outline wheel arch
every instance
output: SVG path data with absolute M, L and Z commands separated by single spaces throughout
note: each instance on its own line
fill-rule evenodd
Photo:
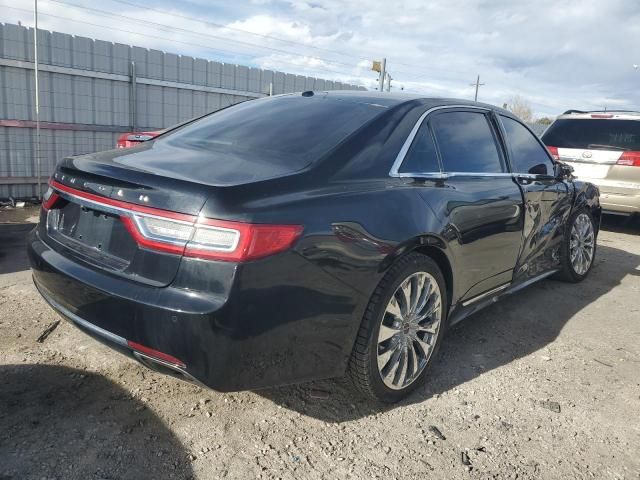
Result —
M 436 262 L 442 273 L 446 284 L 446 289 L 448 305 L 450 307 L 453 301 L 454 283 L 454 276 L 452 262 L 447 251 L 446 244 L 443 239 L 433 234 L 426 234 L 414 238 L 409 241 L 402 244 L 382 262 L 381 268 L 385 272 L 400 258 L 411 253 L 419 253 L 429 257 Z
M 584 209 L 588 210 L 592 216 L 595 224 L 596 231 L 599 230 L 602 213 L 602 209 L 600 204 L 599 197 L 600 193 L 598 187 L 593 184 L 586 182 L 574 182 L 576 192 L 575 199 L 573 203 L 573 211 Z

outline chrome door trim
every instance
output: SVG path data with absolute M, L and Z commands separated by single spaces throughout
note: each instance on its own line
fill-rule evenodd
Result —
M 489 108 L 471 105 L 444 105 L 442 106 L 432 107 L 422 114 L 412 129 L 399 152 L 395 160 L 389 173 L 390 177 L 405 177 L 412 176 L 405 173 L 399 173 L 398 171 L 405 158 L 412 143 L 420 127 L 427 117 L 432 113 L 440 110 L 462 108 L 487 112 L 492 111 Z M 427 175 L 442 174 L 442 172 L 424 172 L 419 176 Z M 446 174 L 451 176 L 451 172 Z M 463 172 L 455 172 L 459 174 Z
M 522 283 L 516 285 L 506 293 L 511 294 L 523 289 L 528 286 L 552 275 L 559 271 L 559 269 L 555 269 L 551 270 L 530 278 Z
M 508 288 L 511 284 L 511 282 L 507 282 L 507 283 L 473 297 L 472 298 L 462 302 L 462 306 L 465 307 L 477 302 L 489 296 L 502 291 Z

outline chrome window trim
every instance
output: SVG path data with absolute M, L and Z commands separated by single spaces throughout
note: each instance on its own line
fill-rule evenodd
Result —
M 420 128 L 427 117 L 434 112 L 441 110 L 463 108 L 473 110 L 479 110 L 485 112 L 491 112 L 489 108 L 471 105 L 445 105 L 430 108 L 421 115 L 412 129 L 395 159 L 389 174 L 390 177 L 437 178 L 433 176 L 443 176 L 443 178 L 450 176 L 473 175 L 478 175 L 471 172 L 424 172 L 417 175 L 413 175 L 406 172 L 400 173 L 399 170 Z M 487 176 L 501 175 L 503 172 L 493 174 Z
M 427 172 L 423 173 L 413 172 L 405 172 L 394 175 L 390 175 L 397 178 L 418 178 L 440 180 L 445 180 L 451 177 L 513 177 L 513 174 L 509 172 L 500 172 L 496 173 L 480 172 Z

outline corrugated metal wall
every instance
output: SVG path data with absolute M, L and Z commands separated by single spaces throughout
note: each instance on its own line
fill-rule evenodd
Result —
M 133 130 L 160 129 L 229 105 L 268 94 L 271 85 L 273 94 L 310 90 L 363 89 L 362 87 L 326 80 L 228 64 L 54 32 L 39 30 L 38 36 L 41 131 L 41 175 L 48 176 L 54 168 L 56 160 L 64 156 L 113 148 L 119 133 Z M 0 126 L 0 159 L 0 198 L 36 196 L 35 130 L 32 123 L 35 119 L 33 30 L 13 24 L 0 24 Z M 135 65 L 135 89 L 132 82 L 132 61 Z

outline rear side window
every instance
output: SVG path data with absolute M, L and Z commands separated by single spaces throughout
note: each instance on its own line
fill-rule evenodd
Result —
M 234 162 L 237 158 L 251 162 L 258 171 L 265 169 L 275 170 L 280 174 L 300 170 L 317 160 L 366 123 L 385 111 L 383 107 L 319 93 L 312 96 L 291 95 L 248 101 L 211 114 L 157 140 L 173 146 L 207 151 L 218 161 Z
M 485 115 L 477 112 L 446 112 L 435 115 L 430 122 L 440 151 L 445 172 L 494 173 L 504 172 L 504 170 L 493 133 Z
M 439 172 L 440 170 L 435 145 L 427 123 L 423 122 L 418 131 L 407 153 L 399 170 L 400 173 L 426 173 Z
M 618 150 L 640 150 L 640 120 L 574 119 L 557 119 L 547 130 L 541 138 L 546 145 L 562 148 L 591 149 L 603 149 L 612 148 Z
M 538 141 L 525 127 L 518 122 L 508 117 L 500 116 L 506 133 L 507 141 L 511 153 L 511 157 L 512 170 L 517 173 L 522 173 L 542 175 L 553 175 L 553 165 L 543 146 Z

